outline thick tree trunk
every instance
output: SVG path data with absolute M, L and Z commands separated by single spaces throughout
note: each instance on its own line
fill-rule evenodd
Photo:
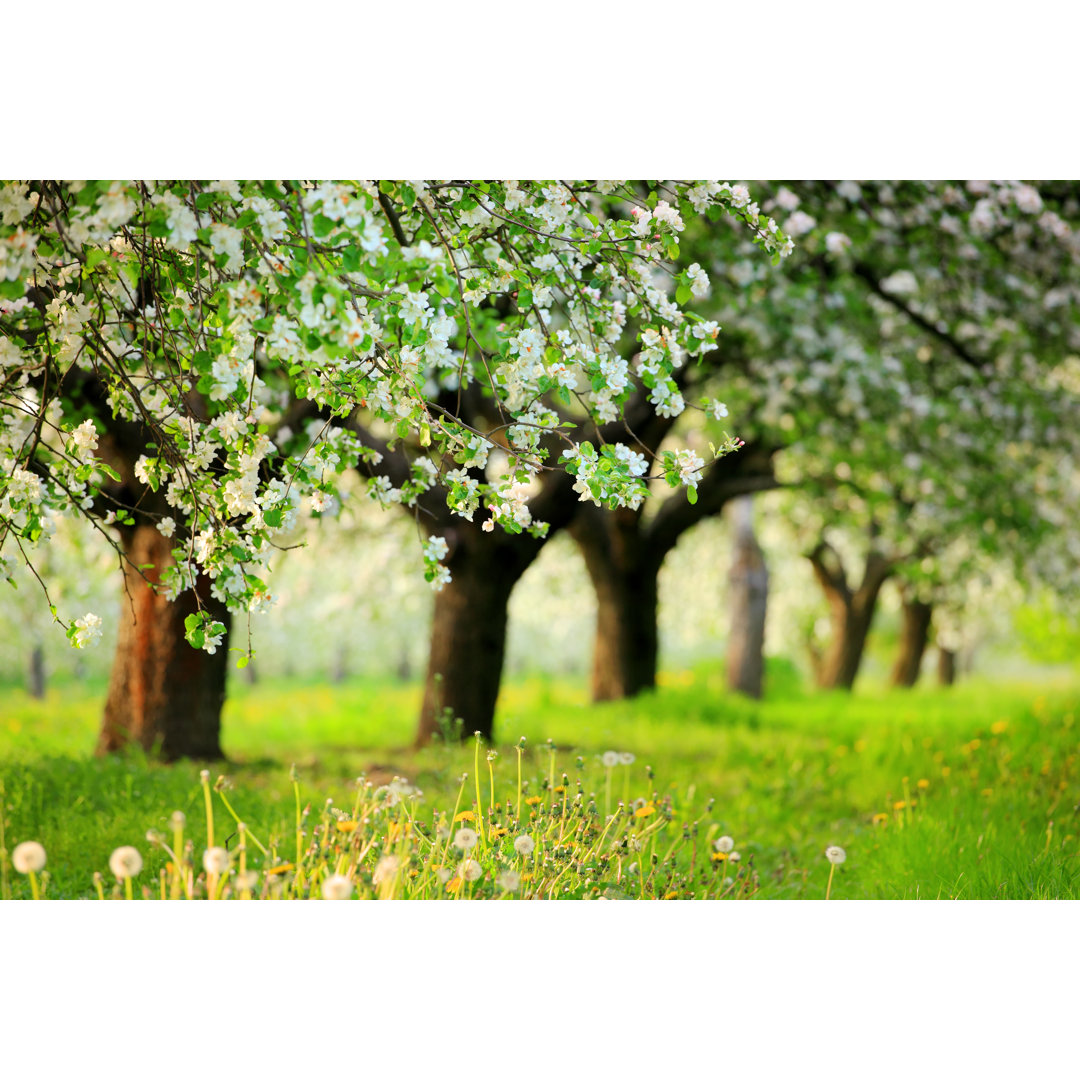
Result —
M 28 675 L 28 692 L 31 697 L 40 700 L 44 699 L 46 687 L 46 677 L 44 661 L 44 651 L 40 642 L 35 642 L 31 650 Z
M 829 605 L 833 634 L 822 660 L 818 681 L 821 687 L 851 690 L 860 666 L 881 587 L 893 571 L 893 564 L 874 550 L 868 555 L 862 582 L 857 590 L 851 591 L 838 556 L 831 546 L 823 542 L 809 556 L 817 578 L 822 587 Z
M 521 534 L 515 537 L 500 533 L 485 534 L 465 522 L 445 530 L 451 551 L 446 562 L 453 579 L 436 594 L 425 690 L 416 744 L 423 745 L 460 718 L 462 738 L 477 732 L 490 741 L 505 652 L 509 600 L 512 589 L 540 549 L 541 543 Z
M 195 593 L 188 590 L 174 603 L 155 593 L 132 566 L 125 565 L 126 587 L 121 607 L 117 646 L 97 752 L 117 751 L 132 742 L 169 760 L 185 757 L 212 759 L 221 757 L 220 718 L 226 690 L 228 629 L 232 620 L 225 606 L 210 595 L 209 580 L 200 577 L 196 586 L 203 608 L 226 626 L 226 636 L 214 655 L 192 648 L 184 638 L 184 618 L 198 610 Z M 125 555 L 136 566 L 150 564 L 146 578 L 156 582 L 171 562 L 171 543 L 151 525 L 138 525 L 125 538 Z
M 899 653 L 891 674 L 892 686 L 909 688 L 915 685 L 919 677 L 923 657 L 927 646 L 933 606 L 913 598 L 905 591 L 902 595 L 902 621 Z
M 952 686 L 956 679 L 956 653 L 952 650 L 938 646 L 938 681 L 941 686 Z
M 755 698 L 762 698 L 764 662 L 763 656 L 769 575 L 762 550 L 753 532 L 753 499 L 749 496 L 741 496 L 735 503 L 735 553 L 729 576 L 730 589 L 729 600 L 731 618 L 727 663 L 727 685 L 730 690 Z
M 655 687 L 658 658 L 658 581 L 659 563 L 642 535 L 640 513 L 625 509 L 606 511 L 590 506 L 582 508 L 569 530 L 581 550 L 596 593 L 597 615 L 592 674 L 592 698 L 596 702 L 626 698 Z

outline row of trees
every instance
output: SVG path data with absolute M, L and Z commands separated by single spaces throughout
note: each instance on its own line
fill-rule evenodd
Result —
M 852 686 L 882 585 L 899 577 L 907 598 L 901 684 L 918 668 L 933 608 L 956 611 L 963 582 L 987 559 L 1012 560 L 1020 573 L 1064 589 L 1080 564 L 1060 523 L 1076 500 L 1076 192 L 1070 184 L 761 184 L 754 189 L 717 183 L 387 184 L 376 185 L 7 185 L 3 190 L 5 270 L 1 535 L 28 559 L 52 512 L 82 513 L 115 538 L 129 594 L 105 717 L 103 750 L 133 739 L 171 755 L 216 755 L 231 618 L 270 602 L 266 556 L 296 533 L 298 512 L 326 513 L 347 470 L 366 476 L 372 498 L 413 515 L 437 593 L 419 741 L 431 737 L 444 710 L 491 735 L 512 589 L 552 535 L 566 529 L 581 549 L 599 601 L 592 691 L 598 700 L 634 694 L 655 684 L 657 574 L 680 536 L 739 496 L 784 485 L 798 493 L 791 510 L 830 608 L 833 634 L 819 661 L 822 686 Z M 838 555 L 837 533 L 864 537 L 857 583 Z M 94 628 L 68 626 L 77 645 Z

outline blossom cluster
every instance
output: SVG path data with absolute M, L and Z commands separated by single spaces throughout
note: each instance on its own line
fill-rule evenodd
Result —
M 172 599 L 207 576 L 215 596 L 235 612 L 258 610 L 274 601 L 264 575 L 268 557 L 303 516 L 337 513 L 343 473 L 362 467 L 377 502 L 411 508 L 434 485 L 444 487 L 451 510 L 468 519 L 483 505 L 493 526 L 542 532 L 522 497 L 539 470 L 558 463 L 557 445 L 588 445 L 568 430 L 614 421 L 639 384 L 661 416 L 676 416 L 686 407 L 674 374 L 686 359 L 714 350 L 719 327 L 684 308 L 712 288 L 701 264 L 678 271 L 680 235 L 693 215 L 732 219 L 761 250 L 779 260 L 792 243 L 740 185 L 705 182 L 132 182 L 5 182 L 0 192 L 0 546 L 10 539 L 26 550 L 48 535 L 52 514 L 82 513 L 107 530 L 151 526 L 172 542 L 172 565 L 164 569 L 160 585 Z M 579 474 L 581 497 L 637 506 L 646 493 L 638 460 L 603 449 L 600 473 Z M 393 474 L 380 447 L 408 446 L 413 462 L 408 479 Z M 508 459 L 497 478 L 484 473 L 488 450 L 498 443 Z M 211 651 L 218 636 L 201 620 L 188 637 Z M 631 368 L 620 345 L 632 326 L 642 346 Z M 485 401 L 483 426 L 460 406 L 463 398 Z M 428 566 L 437 588 L 447 575 Z

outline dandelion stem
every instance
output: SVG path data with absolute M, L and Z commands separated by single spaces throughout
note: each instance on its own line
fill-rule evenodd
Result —
M 522 822 L 522 745 L 520 741 L 514 748 L 517 752 L 517 800 L 514 805 L 514 828 L 517 828 Z
M 33 900 L 39 900 L 40 896 L 37 875 L 34 871 L 30 871 L 28 875 L 30 880 L 32 896 Z
M 226 808 L 242 831 L 242 835 L 248 836 L 251 840 L 264 856 L 268 856 L 268 851 L 255 835 L 248 830 L 244 831 L 244 827 L 241 822 L 241 820 L 225 796 L 223 791 L 218 790 L 218 794 Z
M 835 869 L 835 864 L 830 862 L 830 872 L 825 897 L 826 901 L 830 898 L 831 886 Z
M 208 773 L 205 769 L 201 775 L 202 784 L 204 791 L 205 807 L 206 813 L 207 845 L 210 849 L 215 846 L 214 842 L 213 821 L 212 800 Z
M 485 832 L 483 824 L 483 808 L 479 775 L 479 756 L 481 737 L 480 732 L 475 732 L 475 751 L 474 760 L 475 770 L 474 775 L 476 795 L 476 808 L 477 818 L 479 825 L 478 831 L 481 842 L 485 842 Z

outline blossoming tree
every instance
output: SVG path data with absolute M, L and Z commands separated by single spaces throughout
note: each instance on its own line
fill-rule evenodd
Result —
M 734 217 L 764 251 L 779 259 L 792 245 L 741 188 L 719 183 L 487 182 L 118 182 L 4 184 L 0 188 L 0 557 L 32 563 L 57 514 L 82 516 L 113 543 L 127 593 L 100 744 L 107 751 L 132 740 L 170 756 L 218 756 L 230 625 L 235 617 L 273 603 L 266 560 L 300 518 L 326 512 L 346 469 L 366 471 L 373 499 L 413 510 L 425 545 L 426 575 L 436 589 L 451 588 L 464 537 L 487 532 L 544 537 L 545 492 L 557 483 L 611 506 L 637 507 L 647 495 L 649 474 L 693 490 L 706 461 L 674 452 L 653 463 L 632 450 L 625 409 L 672 410 L 680 365 L 714 347 L 718 326 L 686 310 L 677 285 L 680 236 L 688 219 Z M 93 612 L 76 619 L 45 600 L 75 647 L 92 646 L 101 628 Z M 650 354 L 650 369 L 633 378 L 620 345 L 631 327 Z M 479 634 L 466 644 L 495 666 L 497 645 Z M 465 718 L 477 727 L 491 726 L 481 707 Z
M 700 398 L 722 393 L 750 445 L 743 455 L 716 461 L 710 470 L 717 490 L 735 492 L 740 464 L 768 488 L 775 457 L 779 479 L 804 493 L 792 506 L 807 528 L 809 556 L 832 611 L 834 633 L 819 670 L 823 686 L 852 686 L 881 587 L 898 574 L 906 583 L 904 651 L 897 664 L 897 682 L 908 683 L 925 646 L 932 592 L 974 564 L 956 558 L 959 549 L 1000 554 L 1003 547 L 1027 559 L 1052 529 L 1054 496 L 1077 454 L 1080 423 L 1075 395 L 1061 392 L 1078 340 L 1075 303 L 1080 235 L 1068 222 L 1080 218 L 1075 185 L 852 183 L 761 184 L 764 205 L 800 243 L 798 254 L 774 269 L 751 257 L 741 237 L 729 229 L 687 230 L 682 249 L 695 261 L 680 280 L 681 297 L 724 325 L 723 347 L 692 371 Z M 628 680 L 594 678 L 595 697 L 621 696 L 651 684 L 655 665 L 655 604 L 641 599 L 670 547 L 668 521 L 687 527 L 725 504 L 715 497 L 692 506 L 677 492 L 647 511 L 599 510 L 574 525 L 599 595 L 596 657 L 631 650 L 613 645 L 621 638 L 646 644 L 627 666 Z M 856 528 L 868 538 L 860 581 L 851 582 L 827 531 Z M 610 583 L 623 574 L 639 595 L 620 612 Z M 661 437 L 706 440 L 684 423 Z M 706 295 L 704 264 L 716 290 L 711 302 Z

